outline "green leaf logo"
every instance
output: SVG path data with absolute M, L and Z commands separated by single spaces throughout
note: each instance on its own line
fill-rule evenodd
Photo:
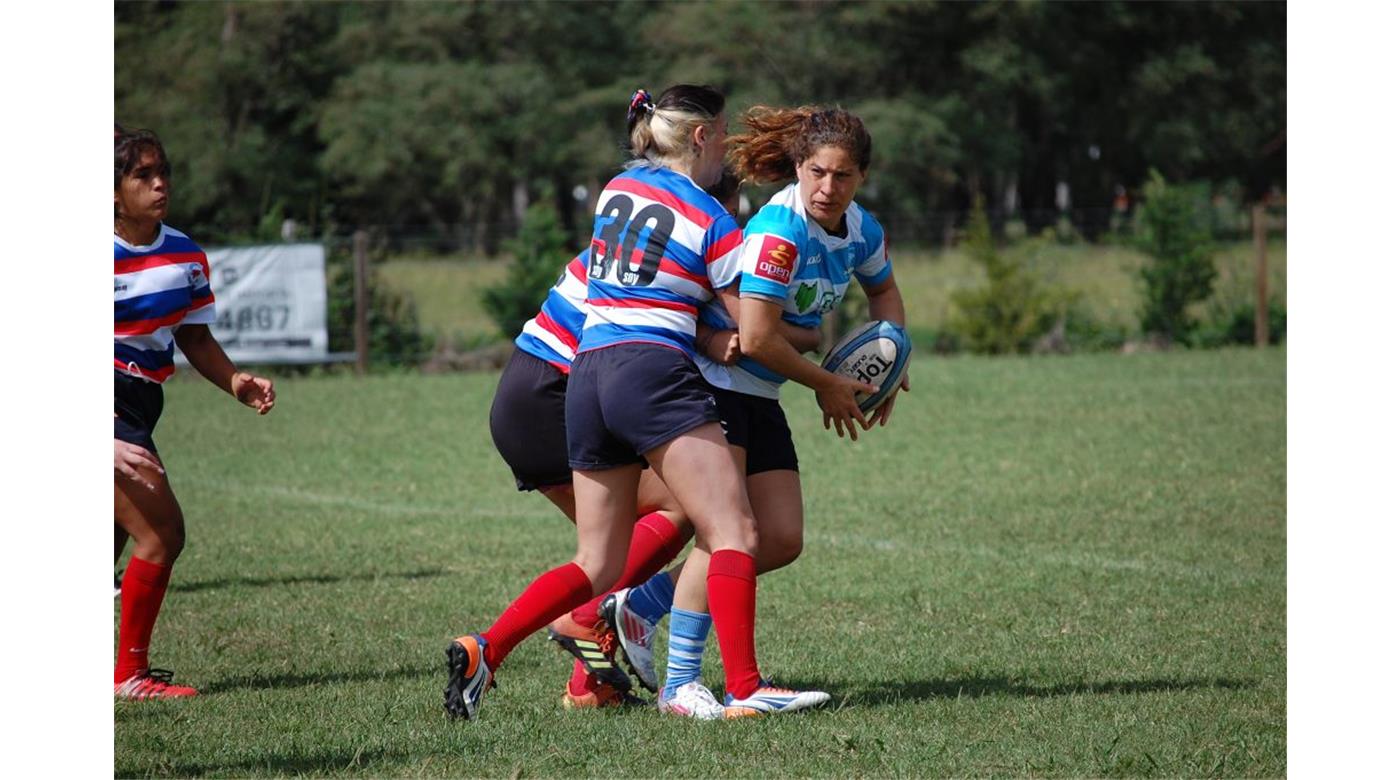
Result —
M 795 303 L 799 312 L 804 312 L 808 310 L 816 299 L 817 285 L 804 283 L 800 285 L 799 289 L 795 296 Z

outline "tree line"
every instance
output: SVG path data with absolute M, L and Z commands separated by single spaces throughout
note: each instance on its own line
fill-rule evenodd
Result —
M 369 226 L 385 234 L 429 235 L 443 246 L 493 251 L 519 228 L 530 204 L 551 204 L 571 236 L 585 232 L 594 194 L 624 160 L 624 113 L 631 90 L 685 81 L 716 85 L 730 97 L 731 117 L 752 104 L 833 104 L 861 114 L 875 138 L 875 163 L 860 199 L 886 223 L 894 240 L 932 241 L 980 197 L 996 232 L 1013 215 L 1034 232 L 1065 218 L 1091 239 L 1107 228 L 1112 209 L 1135 196 L 1155 168 L 1169 181 L 1204 181 L 1248 202 L 1285 185 L 1286 13 L 1284 3 L 829 2 L 412 2 L 117 3 L 115 7 L 115 119 L 159 132 L 173 158 L 176 188 L 171 220 L 206 242 L 275 238 L 287 218 L 315 237 Z

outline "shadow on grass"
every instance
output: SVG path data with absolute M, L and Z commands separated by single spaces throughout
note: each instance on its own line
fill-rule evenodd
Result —
M 188 762 L 162 761 L 153 766 L 137 767 L 123 767 L 119 762 L 115 767 L 114 777 L 149 776 L 153 775 L 183 777 L 206 776 L 226 776 L 246 774 L 267 774 L 322 775 L 349 771 L 380 762 L 412 758 L 409 754 L 377 748 L 363 749 L 324 750 L 292 753 L 266 753 L 239 759 Z
M 908 701 L 942 698 L 950 699 L 995 696 L 1042 698 L 1077 695 L 1117 695 L 1211 689 L 1237 690 L 1254 687 L 1256 682 L 1223 678 L 1197 678 L 1087 681 L 1046 685 L 1029 684 L 998 677 L 968 677 L 861 687 L 842 693 L 832 692 L 841 706 L 889 706 Z M 784 686 L 805 687 L 784 679 Z
M 314 685 L 333 685 L 347 683 L 375 682 L 399 679 L 415 679 L 427 677 L 442 677 L 444 672 L 438 667 L 415 667 L 343 672 L 253 674 L 231 676 L 201 687 L 201 694 L 213 694 L 238 690 L 256 690 L 298 688 Z
M 442 569 L 426 569 L 415 571 L 392 573 L 366 573 L 331 575 L 327 574 L 306 574 L 275 577 L 236 577 L 190 582 L 175 582 L 168 587 L 171 592 L 188 593 L 232 587 L 262 587 L 307 584 L 328 584 L 346 582 L 365 582 L 383 579 L 390 580 L 413 580 L 437 577 L 447 573 Z

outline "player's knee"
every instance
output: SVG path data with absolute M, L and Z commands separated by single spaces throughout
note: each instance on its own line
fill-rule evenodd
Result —
M 173 563 L 183 550 L 186 542 L 186 532 L 182 514 L 176 506 L 165 519 L 156 526 L 156 537 L 166 564 Z
M 613 560 L 613 556 L 602 556 L 581 554 L 575 557 L 574 562 L 587 576 L 593 588 L 593 595 L 599 595 L 609 590 L 621 576 L 624 568 L 625 560 L 621 559 Z
M 800 531 L 796 533 L 780 534 L 765 534 L 761 541 L 760 547 L 761 551 L 760 562 L 761 571 L 770 571 L 784 567 L 792 563 L 801 555 L 803 548 L 803 539 Z
M 742 520 L 724 524 L 718 527 L 711 528 L 706 535 L 708 549 L 714 550 L 731 549 L 756 557 L 759 549 L 759 541 L 756 525 L 751 517 Z
M 181 523 L 176 527 L 160 532 L 158 536 L 164 555 L 167 559 L 166 563 L 172 563 L 182 552 L 185 546 L 186 538 L 184 527 Z

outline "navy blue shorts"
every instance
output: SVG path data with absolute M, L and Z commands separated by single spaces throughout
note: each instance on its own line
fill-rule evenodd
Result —
M 648 343 L 624 343 L 588 351 L 578 356 L 573 363 L 566 401 L 569 465 L 576 470 L 599 470 L 645 462 L 643 454 L 699 426 L 720 420 L 714 396 L 690 357 L 676 349 Z
M 569 376 L 552 365 L 516 348 L 502 373 L 490 412 L 490 433 L 497 449 L 513 473 L 519 490 L 526 491 L 571 484 L 565 417 L 565 396 Z
M 141 446 L 153 453 L 157 452 L 153 439 L 153 431 L 163 411 L 163 390 L 160 384 L 135 377 L 120 371 L 114 371 L 114 438 Z
M 782 408 L 777 400 L 712 387 L 717 403 L 722 425 L 729 445 L 746 449 L 746 476 L 774 470 L 798 470 L 798 462 L 792 435 Z

